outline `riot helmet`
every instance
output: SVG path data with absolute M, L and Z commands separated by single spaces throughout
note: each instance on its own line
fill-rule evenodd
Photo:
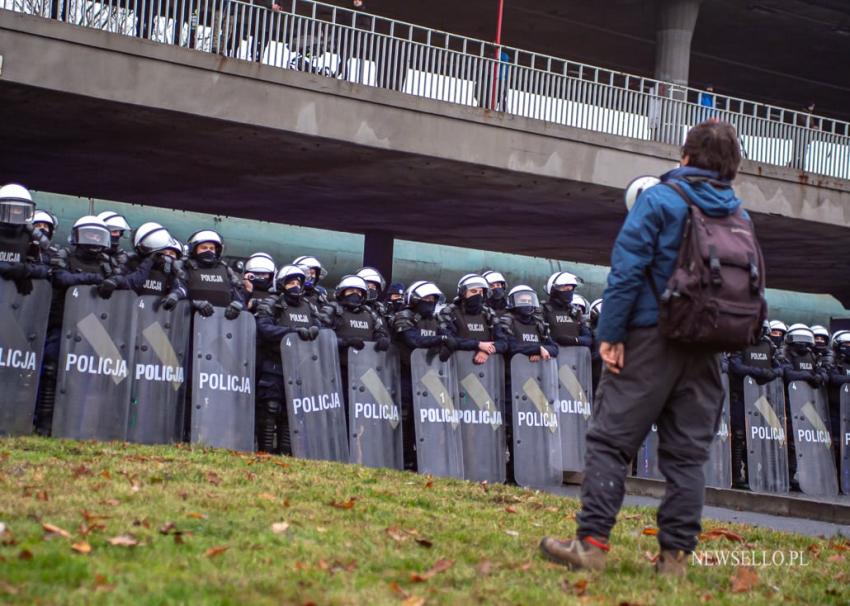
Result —
M 475 314 L 479 314 L 483 309 L 489 287 L 488 283 L 484 277 L 478 274 L 471 273 L 463 276 L 459 281 L 457 285 L 457 296 L 456 300 L 463 308 L 466 313 Z
M 363 305 L 367 300 L 369 292 L 369 287 L 366 281 L 362 277 L 355 275 L 347 275 L 342 277 L 335 289 L 335 300 L 346 307 L 353 308 L 357 308 Z
M 308 289 L 312 289 L 328 274 L 322 266 L 320 262 L 317 258 L 310 256 L 300 256 L 295 259 L 292 264 L 300 267 L 304 272 L 306 277 L 305 286 Z
M 770 330 L 769 337 L 776 347 L 779 348 L 783 342 L 788 329 L 786 325 L 782 321 L 776 320 L 771 320 L 769 323 L 769 328 Z
M 578 278 L 573 274 L 566 272 L 556 272 L 551 275 L 547 281 L 546 286 L 546 295 L 555 303 L 561 306 L 567 307 L 572 304 L 575 290 L 579 283 Z
M 579 294 L 574 294 L 572 303 L 572 307 L 583 315 L 587 315 L 589 308 L 589 304 L 586 298 Z
M 90 215 L 82 217 L 75 222 L 71 230 L 71 234 L 68 241 L 82 252 L 94 254 L 109 248 L 111 243 L 109 230 L 105 222 L 95 216 Z
M 246 260 L 243 270 L 243 277 L 251 282 L 254 287 L 266 291 L 272 291 L 274 286 L 276 270 L 275 264 L 271 256 L 264 252 L 255 252 Z
M 844 359 L 846 360 L 850 359 L 850 330 L 840 330 L 833 335 L 831 341 L 833 350 Z
M 385 301 L 390 306 L 390 310 L 394 312 L 400 311 L 404 306 L 405 284 L 398 282 L 390 284 L 385 293 Z
M 133 240 L 134 248 L 140 255 L 145 256 L 149 254 L 166 250 L 172 250 L 178 254 L 174 256 L 179 256 L 180 245 L 170 234 L 167 229 L 160 224 L 155 222 L 148 222 L 141 225 L 135 231 Z
M 282 293 L 287 303 L 294 305 L 298 305 L 303 295 L 303 286 L 306 279 L 306 275 L 302 269 L 295 265 L 286 265 L 279 269 L 275 278 L 275 292 Z
M 42 210 L 36 210 L 33 215 L 32 223 L 34 227 L 40 229 L 51 241 L 58 225 L 58 220 L 56 216 L 49 212 Z
M 384 290 L 386 286 L 386 283 L 383 277 L 377 269 L 370 267 L 363 267 L 357 271 L 355 275 L 365 280 L 368 286 L 367 299 L 369 302 L 377 301 L 380 295 Z
M 593 301 L 590 305 L 589 316 L 591 325 L 595 327 L 598 322 L 602 309 L 603 300 L 600 298 Z
M 111 250 L 117 250 L 120 244 L 120 240 L 127 232 L 131 231 L 131 228 L 123 216 L 113 211 L 105 211 L 98 214 L 98 218 L 104 221 L 110 231 L 111 245 Z
M 35 212 L 35 205 L 29 192 L 25 187 L 17 184 L 8 184 L 0 188 L 0 223 L 17 226 L 31 224 L 33 220 L 33 216 Z
M 830 342 L 830 334 L 828 329 L 821 325 L 814 325 L 810 327 L 814 337 L 815 347 L 819 349 L 824 349 L 828 347 Z
M 220 234 L 213 230 L 198 230 L 188 238 L 189 256 L 197 261 L 207 265 L 212 265 L 219 261 L 223 253 L 223 242 Z
M 485 278 L 489 286 L 489 290 L 487 294 L 488 301 L 496 307 L 503 306 L 507 292 L 507 282 L 503 274 L 497 271 L 489 270 L 480 275 Z
M 405 305 L 424 317 L 432 317 L 436 311 L 437 305 L 445 303 L 445 297 L 435 283 L 428 281 L 418 281 L 411 285 L 408 289 L 405 295 Z
M 660 179 L 654 176 L 642 176 L 636 178 L 629 183 L 626 188 L 624 194 L 624 199 L 627 211 L 631 211 L 635 203 L 644 191 L 660 183 Z
M 796 323 L 789 326 L 784 338 L 787 344 L 796 350 L 804 350 L 814 347 L 815 341 L 813 332 L 809 327 L 801 323 Z
M 521 315 L 528 317 L 540 309 L 539 300 L 536 292 L 530 286 L 524 285 L 516 285 L 509 293 L 507 297 L 507 309 L 515 311 Z

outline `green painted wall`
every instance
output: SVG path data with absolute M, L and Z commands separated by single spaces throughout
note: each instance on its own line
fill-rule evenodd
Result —
M 354 272 L 362 263 L 363 235 L 204 214 L 38 192 L 32 192 L 39 207 L 53 211 L 61 222 L 56 242 L 66 243 L 70 227 L 76 219 L 85 214 L 96 214 L 105 210 L 114 210 L 124 215 L 133 228 L 148 220 L 164 224 L 182 242 L 197 229 L 212 228 L 221 233 L 225 241 L 225 255 L 243 257 L 257 251 L 268 252 L 281 265 L 301 255 L 312 255 L 319 258 L 329 272 L 325 282 L 330 289 L 344 274 Z M 523 282 L 542 291 L 545 281 L 554 271 L 568 271 L 581 277 L 585 283 L 578 291 L 589 300 L 601 297 L 609 268 L 602 266 L 416 242 L 396 240 L 394 250 L 393 279 L 408 284 L 421 278 L 436 281 L 450 299 L 454 294 L 457 281 L 463 274 L 495 268 L 505 274 L 512 286 Z M 817 295 L 768 289 L 768 298 L 771 318 L 779 318 L 787 323 L 796 322 L 828 324 L 829 317 L 850 317 L 850 313 L 831 295 Z

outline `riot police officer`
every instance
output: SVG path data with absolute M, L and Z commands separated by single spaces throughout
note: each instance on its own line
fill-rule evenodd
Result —
M 35 205 L 27 189 L 17 184 L 10 184 L 0 188 L 0 278 L 14 282 L 17 292 L 25 296 L 32 292 L 32 279 L 45 279 L 49 277 L 49 268 L 41 262 L 39 251 L 44 249 L 47 238 L 34 230 L 33 223 Z
M 359 350 L 363 349 L 365 341 L 375 341 L 377 351 L 386 351 L 389 347 L 390 341 L 382 319 L 374 309 L 367 304 L 370 289 L 364 279 L 355 275 L 347 275 L 342 278 L 335 290 L 335 300 L 321 309 L 326 325 L 336 333 L 341 356 L 341 364 L 344 368 L 347 362 L 346 351 L 349 346 Z
M 133 255 L 122 248 L 121 241 L 132 229 L 124 217 L 118 213 L 113 211 L 105 211 L 98 214 L 98 218 L 105 222 L 110 232 L 110 246 L 106 251 L 110 258 L 117 273 L 123 273 L 127 267 L 129 262 Z
M 387 287 L 384 298 L 385 307 L 389 315 L 393 315 L 404 309 L 404 301 L 405 285 L 400 282 L 394 282 Z
M 386 281 L 377 269 L 370 267 L 362 267 L 357 271 L 355 275 L 365 280 L 368 287 L 366 305 L 378 314 L 381 319 L 385 321 L 388 314 L 387 308 L 385 304 L 381 299 L 386 287 Z
M 506 312 L 507 296 L 507 282 L 502 273 L 492 270 L 488 270 L 481 274 L 487 282 L 489 287 L 487 294 L 487 300 L 488 304 L 499 317 Z
M 273 258 L 269 254 L 262 252 L 255 252 L 245 261 L 242 282 L 243 288 L 247 296 L 247 309 L 253 312 L 258 302 L 270 296 L 273 291 L 276 273 L 276 268 Z
M 89 285 L 98 286 L 115 274 L 115 268 L 107 252 L 111 244 L 109 230 L 105 222 L 95 216 L 84 216 L 77 220 L 72 227 L 70 238 L 71 249 L 61 248 L 50 260 L 53 276 L 53 294 L 49 316 L 42 374 L 36 411 L 36 429 L 40 435 L 49 435 L 51 431 L 55 397 L 55 390 L 62 324 L 66 291 L 70 288 Z
M 161 298 L 162 307 L 167 310 L 173 309 L 179 300 L 187 298 L 186 277 L 180 257 L 182 253 L 182 245 L 161 225 L 154 222 L 148 222 L 141 225 L 135 232 L 133 241 L 136 254 L 129 259 L 125 275 L 113 275 L 102 282 L 98 289 L 102 296 L 115 289 L 126 289 L 135 291 L 139 296 L 155 296 Z
M 212 230 L 199 230 L 188 238 L 189 258 L 184 264 L 186 275 L 188 298 L 192 300 L 193 309 L 206 318 L 214 314 L 214 307 L 225 307 L 225 317 L 229 320 L 236 319 L 244 307 L 244 296 L 239 279 L 235 272 L 222 261 L 223 243 L 220 235 Z
M 581 296 L 574 293 L 579 283 L 576 276 L 567 272 L 556 272 L 547 280 L 546 289 L 548 301 L 544 302 L 542 308 L 544 320 L 548 323 L 552 339 L 560 346 L 582 346 L 590 348 L 593 341 L 591 332 L 585 320 L 585 315 L 580 306 L 575 304 L 576 300 Z
M 829 392 L 830 421 L 833 444 L 840 444 L 840 396 L 842 387 L 850 381 L 850 331 L 846 330 L 837 331 L 832 337 L 831 342 L 833 353 L 830 365 L 827 369 Z M 840 454 L 840 449 L 836 449 L 836 455 Z
M 811 329 L 814 336 L 814 343 L 813 350 L 819 367 L 827 369 L 832 365 L 833 359 L 833 354 L 830 342 L 830 334 L 828 329 L 821 325 L 812 325 Z
M 593 344 L 591 346 L 591 361 L 593 389 L 595 394 L 601 376 L 602 368 L 602 361 L 598 349 L 596 334 L 597 327 L 602 309 L 603 300 L 600 298 L 593 301 L 590 306 L 589 319 L 589 323 L 592 333 Z
M 267 452 L 275 452 L 275 435 L 277 435 L 277 451 L 286 454 L 291 454 L 291 445 L 285 401 L 281 354 L 281 341 L 286 335 L 294 333 L 302 340 L 313 340 L 318 336 L 320 322 L 318 309 L 305 298 L 303 286 L 306 280 L 305 271 L 294 265 L 286 265 L 277 272 L 274 285 L 275 295 L 258 303 L 255 308 L 258 342 L 258 349 L 256 403 L 256 428 L 258 449 Z
M 506 341 L 508 354 L 512 356 L 519 354 L 528 356 L 531 361 L 547 360 L 558 356 L 558 346 L 551 338 L 549 328 L 540 311 L 539 299 L 533 289 L 526 285 L 518 285 L 511 290 L 507 297 L 506 306 L 508 313 L 501 317 L 496 329 L 497 338 L 501 338 Z
M 306 280 L 304 284 L 305 298 L 315 305 L 319 310 L 328 303 L 327 292 L 325 288 L 318 283 L 328 274 L 317 258 L 310 256 L 300 256 L 295 259 L 292 264 L 301 268 L 304 272 L 306 276 Z
M 786 325 L 782 321 L 776 320 L 769 321 L 770 334 L 770 338 L 779 352 L 784 347 L 784 339 L 788 329 Z
M 743 388 L 745 377 L 750 376 L 758 385 L 763 385 L 782 375 L 776 354 L 777 350 L 770 336 L 770 325 L 766 320 L 760 341 L 744 350 L 730 354 L 727 359 L 730 391 L 730 412 L 732 432 L 732 480 L 734 488 L 748 488 L 746 449 L 746 435 L 745 406 Z
M 45 264 L 49 264 L 50 258 L 60 249 L 52 241 L 56 230 L 59 224 L 56 216 L 48 211 L 40 210 L 36 210 L 34 214 L 32 223 L 33 227 L 34 235 L 37 241 L 32 244 L 31 251 L 31 257 Z
M 486 296 L 489 286 L 483 276 L 476 274 L 467 274 L 460 279 L 457 286 L 457 295 L 452 303 L 443 308 L 438 316 L 444 333 L 455 339 L 455 350 L 476 352 L 473 360 L 475 364 L 484 364 L 491 354 L 500 354 L 506 352 L 506 344 L 501 340 L 495 339 L 494 330 L 497 319 L 495 312 L 486 304 Z

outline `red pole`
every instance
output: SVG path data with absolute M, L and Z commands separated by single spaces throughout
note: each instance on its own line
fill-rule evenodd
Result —
M 493 80 L 491 102 L 491 109 L 496 109 L 496 90 L 498 70 L 499 70 L 501 57 L 501 37 L 503 20 L 504 0 L 499 0 L 496 35 L 495 41 L 496 45 L 495 56 L 495 62 L 493 72 Z

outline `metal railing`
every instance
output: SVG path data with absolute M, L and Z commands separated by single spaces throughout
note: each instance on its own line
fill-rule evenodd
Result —
M 266 4 L 235 0 L 0 0 L 0 7 L 84 26 L 284 68 L 305 71 L 348 81 L 609 134 L 680 145 L 689 127 L 711 117 L 729 121 L 737 128 L 744 156 L 750 160 L 850 180 L 850 123 L 645 78 L 443 32 L 309 0 L 263 0 Z

